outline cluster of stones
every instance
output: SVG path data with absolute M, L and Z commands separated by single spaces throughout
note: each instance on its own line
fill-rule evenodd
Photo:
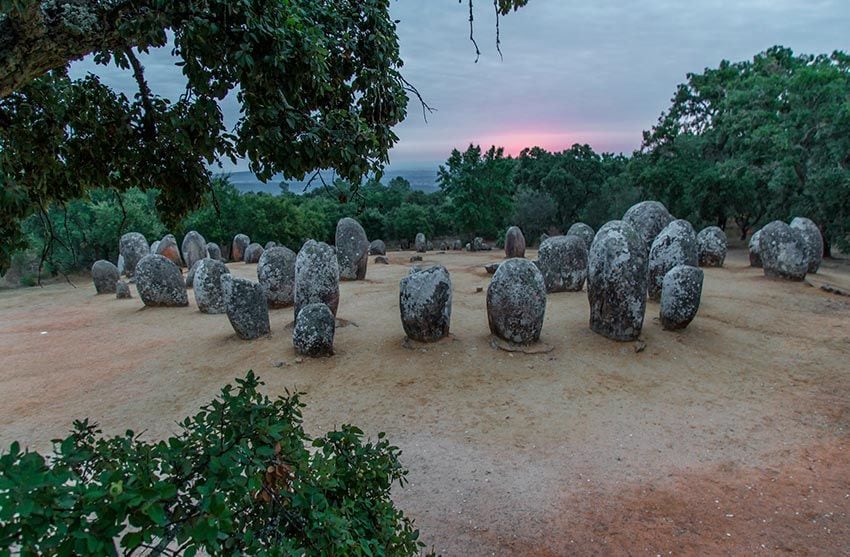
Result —
M 824 242 L 821 232 L 814 222 L 804 217 L 795 217 L 788 226 L 783 221 L 774 221 L 752 234 L 748 247 L 750 266 L 763 268 L 765 276 L 793 280 L 803 280 L 806 274 L 818 272 L 823 256 Z

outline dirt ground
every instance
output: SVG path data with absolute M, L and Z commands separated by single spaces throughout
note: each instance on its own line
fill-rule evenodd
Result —
M 191 298 L 187 309 L 144 308 L 141 302 L 97 295 L 86 277 L 75 278 L 77 289 L 65 284 L 0 292 L 0 447 L 19 439 L 40 450 L 67 431 L 71 420 L 88 415 L 113 434 L 130 427 L 155 438 L 175 431 L 174 421 L 193 412 L 224 384 L 251 368 L 263 377 L 271 394 L 296 389 L 306 392 L 305 424 L 316 435 L 344 423 L 356 423 L 371 435 L 383 430 L 402 450 L 411 483 L 395 497 L 421 530 L 424 541 L 444 555 L 850 555 L 850 299 L 818 289 L 824 282 L 850 291 L 850 265 L 829 260 L 808 284 L 773 281 L 747 266 L 745 251 L 735 250 L 723 269 L 706 269 L 702 306 L 696 320 L 682 333 L 662 331 L 656 303 L 649 303 L 643 335 L 646 347 L 610 341 L 589 331 L 587 292 L 550 295 L 541 340 L 554 348 L 545 354 L 514 354 L 490 348 L 485 307 L 486 274 L 482 264 L 499 259 L 500 252 L 427 254 L 424 264 L 442 263 L 451 271 L 454 288 L 452 339 L 422 348 L 405 348 L 398 310 L 398 280 L 407 273 L 409 252 L 391 252 L 389 266 L 370 264 L 366 282 L 342 283 L 339 316 L 353 324 L 337 330 L 334 358 L 297 362 L 290 336 L 291 309 L 272 311 L 272 337 L 250 342 L 237 340 L 225 316 L 200 315 Z M 230 264 L 235 274 L 256 279 L 254 265 Z

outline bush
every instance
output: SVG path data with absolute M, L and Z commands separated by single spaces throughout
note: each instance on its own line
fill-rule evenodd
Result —
M 406 472 L 397 461 L 400 451 L 379 434 L 377 442 L 364 442 L 362 431 L 349 425 L 312 440 L 302 430 L 302 404 L 297 393 L 271 400 L 257 391 L 261 383 L 250 371 L 245 378 L 223 388 L 220 396 L 180 423 L 182 433 L 161 442 L 142 441 L 132 430 L 114 438 L 103 437 L 96 424 L 77 420 L 69 437 L 54 442 L 54 454 L 49 458 L 23 449 L 16 442 L 0 459 L 0 554 L 47 555 L 115 555 L 141 549 L 156 553 L 190 555 L 202 552 L 213 555 L 414 555 L 423 548 L 413 524 L 390 500 L 390 487 L 397 482 L 404 486 Z

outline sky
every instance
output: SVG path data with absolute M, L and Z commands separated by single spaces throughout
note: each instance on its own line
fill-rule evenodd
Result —
M 642 131 L 650 128 L 669 103 L 677 84 L 686 81 L 686 74 L 717 66 L 721 60 L 740 61 L 777 44 L 792 48 L 795 52 L 817 54 L 850 49 L 850 0 L 589 0 L 530 0 L 526 7 L 501 19 L 501 59 L 496 50 L 495 18 L 490 0 L 475 1 L 475 35 L 481 51 L 479 62 L 469 38 L 468 3 L 455 0 L 392 0 L 391 13 L 397 20 L 405 78 L 417 87 L 427 102 L 437 110 L 424 120 L 418 101 L 411 99 L 408 118 L 395 129 L 400 139 L 390 155 L 392 167 L 432 167 L 446 159 L 452 148 L 465 148 L 469 143 L 504 146 L 509 154 L 517 154 L 523 147 L 538 146 L 559 151 L 577 143 L 588 143 L 597 151 L 630 153 L 640 146 Z M 157 93 L 174 98 L 183 91 L 182 76 L 165 48 L 143 58 L 149 82 Z M 136 91 L 129 72 L 95 66 L 89 59 L 73 64 L 72 76 L 95 70 L 106 83 L 131 95 Z M 227 98 L 222 108 L 230 124 L 239 117 L 236 100 Z M 225 171 L 246 170 L 247 164 L 241 160 L 235 167 L 227 162 Z

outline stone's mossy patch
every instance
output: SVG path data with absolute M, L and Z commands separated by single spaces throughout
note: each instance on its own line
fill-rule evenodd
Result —
M 699 266 L 706 267 L 722 267 L 724 263 L 727 252 L 727 240 L 726 235 L 723 230 L 716 226 L 710 226 L 701 230 L 697 237 Z
M 298 314 L 293 329 L 293 342 L 296 352 L 302 355 L 312 357 L 329 356 L 333 355 L 333 347 L 335 332 L 335 317 L 326 304 L 322 303 L 307 304 Z
M 340 280 L 362 280 L 366 277 L 369 249 L 370 245 L 364 230 L 358 221 L 349 217 L 345 217 L 338 222 L 336 230 L 335 245 L 339 268 Z
M 302 308 L 313 303 L 325 303 L 335 316 L 339 302 L 339 270 L 337 257 L 334 249 L 323 242 L 318 242 L 311 239 L 304 243 L 296 258 L 295 271 L 295 289 L 294 296 L 296 317 Z
M 540 270 L 531 262 L 525 259 L 515 258 L 504 261 L 499 265 L 488 288 L 486 301 L 489 327 L 493 334 L 512 343 L 524 345 L 539 341 L 546 309 L 546 287 Z
M 697 314 L 700 304 L 704 276 L 704 272 L 697 267 L 689 265 L 677 265 L 665 274 L 661 291 L 660 320 L 663 328 L 669 330 L 680 330 L 688 326 Z
M 238 337 L 244 340 L 254 340 L 270 333 L 270 326 L 268 308 L 264 291 L 259 284 L 246 279 L 235 277 L 230 274 L 222 274 L 221 279 L 221 284 L 227 317 Z
M 141 259 L 136 267 L 134 275 L 137 289 L 140 297 L 146 306 L 182 307 L 188 305 L 188 299 L 184 280 L 180 269 L 169 259 L 161 255 L 149 255 Z
M 452 286 L 449 272 L 442 266 L 435 266 L 424 270 L 418 270 L 401 279 L 399 301 L 402 325 L 407 337 L 418 342 L 434 342 L 449 335 L 452 305 Z
M 759 240 L 759 251 L 765 276 L 790 280 L 801 281 L 805 278 L 809 264 L 809 249 L 800 231 L 777 219 L 762 228 Z
M 649 298 L 656 301 L 660 299 L 663 280 L 667 272 L 678 265 L 698 266 L 698 243 L 696 234 L 690 222 L 680 219 L 671 222 L 660 232 L 653 242 L 649 253 L 648 268 L 648 294 Z
M 196 265 L 193 280 L 193 287 L 196 303 L 200 311 L 207 314 L 220 314 L 226 312 L 224 297 L 221 280 L 222 275 L 231 274 L 226 265 L 218 259 L 206 258 L 199 261 Z
M 587 278 L 588 253 L 583 239 L 576 235 L 548 237 L 539 248 L 538 259 L 534 262 L 542 273 L 547 292 L 581 291 Z
M 296 254 L 285 246 L 276 246 L 268 249 L 261 255 L 257 267 L 258 280 L 266 294 L 269 307 L 273 309 L 288 307 L 294 305 L 295 266 Z

